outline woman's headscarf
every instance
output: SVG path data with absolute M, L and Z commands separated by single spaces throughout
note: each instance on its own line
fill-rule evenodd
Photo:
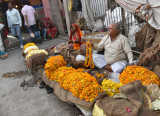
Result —
M 47 21 L 48 23 L 49 21 L 51 25 L 49 26 L 54 26 L 50 18 L 49 17 L 45 17 L 45 26 L 48 27 Z
M 81 42 L 81 38 L 83 35 L 83 34 L 77 24 L 73 24 L 71 25 L 75 28 L 75 32 L 73 32 L 71 30 L 69 40 L 72 40 L 72 35 L 75 33 L 76 33 L 78 38 L 79 38 L 79 42 L 80 46 L 82 43 Z

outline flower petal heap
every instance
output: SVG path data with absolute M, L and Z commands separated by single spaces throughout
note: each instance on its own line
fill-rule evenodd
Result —
M 109 96 L 113 96 L 114 94 L 119 93 L 119 89 L 122 85 L 122 83 L 116 84 L 118 83 L 111 81 L 113 80 L 107 79 L 109 80 L 105 79 L 104 79 L 102 83 L 102 87 L 105 92 L 106 90 L 106 92 Z
M 80 98 L 81 99 L 86 99 L 84 100 L 89 101 L 91 102 L 97 97 L 99 93 L 103 91 L 102 89 L 95 78 L 89 74 L 88 73 L 80 72 L 74 71 L 76 72 L 73 72 L 67 75 L 62 85 L 63 88 L 70 91 L 75 96 Z
M 158 77 L 154 72 L 150 71 L 147 69 L 140 66 L 136 66 L 136 65 L 134 66 L 127 66 L 127 67 L 121 74 L 119 78 L 121 83 L 126 84 L 132 82 L 136 80 L 140 80 L 141 81 L 143 85 L 149 85 L 153 83 L 154 84 L 160 85 L 160 81 Z
M 46 77 L 50 79 L 50 81 L 54 80 L 60 83 L 60 86 L 65 89 L 71 92 L 75 97 L 79 97 L 80 99 L 84 99 L 91 102 L 97 97 L 100 92 L 103 92 L 103 90 L 94 77 L 87 73 L 83 72 L 84 69 L 73 69 L 75 68 L 65 66 L 66 64 L 66 62 L 64 61 L 62 56 L 53 56 L 55 57 L 51 57 L 47 62 L 45 68 L 46 69 L 45 71 Z
M 45 65 L 45 73 L 48 79 L 49 77 L 50 80 L 54 80 L 54 77 L 52 77 L 52 73 L 56 73 L 54 72 L 57 68 L 61 67 L 66 66 L 66 63 L 64 59 L 63 60 L 63 56 L 59 55 L 57 56 L 50 57 L 49 59 L 48 59 L 46 64 Z

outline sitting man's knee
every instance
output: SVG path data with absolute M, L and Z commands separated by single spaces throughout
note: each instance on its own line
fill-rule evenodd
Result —
M 125 68 L 126 67 L 124 63 L 122 64 L 121 62 L 117 62 L 113 64 L 112 63 L 111 67 L 114 73 L 121 73 Z
M 96 55 L 98 54 L 93 54 L 93 60 L 96 60 L 98 58 L 99 60 L 99 56 Z

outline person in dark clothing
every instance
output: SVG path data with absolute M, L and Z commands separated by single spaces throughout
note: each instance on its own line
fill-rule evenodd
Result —
M 47 30 L 43 22 L 39 19 L 38 18 L 36 22 L 37 28 L 37 29 L 39 33 L 42 37 L 43 40 L 48 40 L 46 38 L 47 34 Z
M 52 93 L 53 91 L 53 89 L 43 81 L 41 81 L 39 88 L 41 89 L 45 87 L 45 89 L 46 89 L 48 94 Z

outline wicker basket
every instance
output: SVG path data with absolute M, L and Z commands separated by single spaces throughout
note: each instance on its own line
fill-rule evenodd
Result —
M 100 43 L 102 39 L 98 38 L 100 39 L 96 38 L 90 37 L 87 36 L 94 36 L 99 34 L 103 34 L 105 36 L 108 34 L 105 32 L 97 32 L 93 33 L 87 34 L 83 36 L 83 41 L 87 42 L 89 42 L 87 41 L 92 42 L 96 44 Z

